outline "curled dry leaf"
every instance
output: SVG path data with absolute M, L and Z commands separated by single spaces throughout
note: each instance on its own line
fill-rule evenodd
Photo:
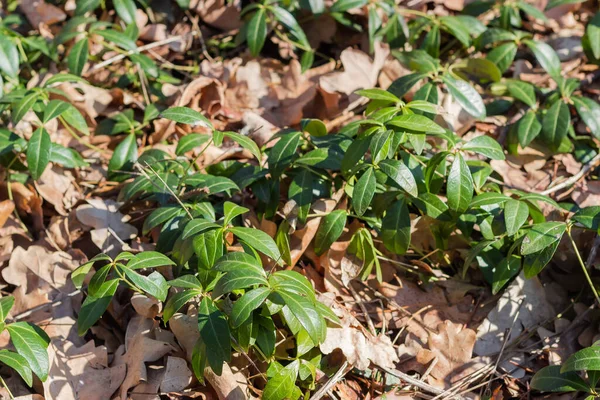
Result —
M 143 294 L 135 293 L 131 299 L 131 303 L 136 312 L 141 316 L 151 319 L 155 318 L 162 310 L 162 303 L 158 300 L 152 297 L 149 297 Z
M 4 225 L 7 221 L 9 217 L 13 212 L 15 208 L 15 206 L 14 201 L 10 200 L 5 200 L 1 202 L 0 203 L 0 228 L 4 226 Z

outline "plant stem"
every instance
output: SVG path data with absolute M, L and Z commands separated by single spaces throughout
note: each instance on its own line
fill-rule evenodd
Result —
M 2 377 L 0 375 L 0 382 L 4 388 L 5 388 L 9 395 L 10 399 L 14 399 L 14 396 L 10 390 L 8 386 Z
M 568 226 L 566 231 L 569 238 L 573 247 L 578 260 L 581 267 L 588 283 L 593 293 L 598 304 L 600 304 L 600 297 L 592 281 L 588 271 L 578 249 L 578 248 L 571 234 L 571 226 Z

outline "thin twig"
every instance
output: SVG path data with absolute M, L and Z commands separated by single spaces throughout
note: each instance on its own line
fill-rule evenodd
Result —
M 109 59 L 95 65 L 86 73 L 89 74 L 121 60 L 130 55 L 143 52 L 144 51 L 184 39 L 189 35 L 194 36 L 198 35 L 198 31 L 194 31 L 184 34 L 175 36 L 159 41 L 155 42 L 139 47 L 135 50 L 130 50 L 125 53 L 114 56 Z
M 342 365 L 334 375 L 318 390 L 311 396 L 309 400 L 318 400 L 322 398 L 338 381 L 342 379 L 349 369 L 347 369 L 348 365 L 348 361 L 344 361 Z
M 589 172 L 594 169 L 600 165 L 600 153 L 582 167 L 580 171 L 563 182 L 545 190 L 538 194 L 547 195 L 569 187 L 575 184 Z
M 446 392 L 443 390 L 428 384 L 418 379 L 412 377 L 400 371 L 389 369 L 384 367 L 380 367 L 380 369 L 389 374 L 396 377 L 401 379 L 406 382 L 426 392 L 436 395 L 441 395 Z M 454 398 L 458 399 L 462 399 L 462 396 L 455 395 Z

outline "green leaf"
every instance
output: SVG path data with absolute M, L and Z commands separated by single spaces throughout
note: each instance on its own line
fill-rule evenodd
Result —
M 308 132 L 311 136 L 316 137 L 322 137 L 327 135 L 327 128 L 325 124 L 321 120 L 315 119 L 301 119 L 301 128 L 304 132 Z
M 353 189 L 352 198 L 352 204 L 355 211 L 358 216 L 362 216 L 369 206 L 374 196 L 376 187 L 376 181 L 373 167 L 369 167 L 356 183 Z
M 400 255 L 405 254 L 409 247 L 411 238 L 411 222 L 408 208 L 406 202 L 403 200 L 398 200 L 387 210 L 382 222 L 381 233 L 381 237 L 385 247 L 392 253 Z
M 217 224 L 202 218 L 194 219 L 188 222 L 185 226 L 180 239 L 184 240 L 201 233 L 213 229 L 220 228 L 221 226 Z
M 593 346 L 578 351 L 570 356 L 563 364 L 560 370 L 561 373 L 567 373 L 573 371 L 600 371 L 600 346 Z
M 447 181 L 447 193 L 448 205 L 450 209 L 458 213 L 463 213 L 468 209 L 473 197 L 473 191 L 474 183 L 469 168 L 461 154 L 456 154 L 449 173 Z
M 193 238 L 193 248 L 198 260 L 198 267 L 205 270 L 210 270 L 214 265 L 218 259 L 222 257 L 224 250 L 222 230 L 209 230 Z
M 280 139 L 271 149 L 268 156 L 268 165 L 273 177 L 277 179 L 292 162 L 296 154 L 296 149 L 300 143 L 301 133 L 299 132 L 292 132 L 281 137 Z
M 184 209 L 178 205 L 171 205 L 158 208 L 153 211 L 145 220 L 142 229 L 143 236 L 147 234 L 154 228 L 178 216 L 181 216 L 186 214 Z
M 17 47 L 9 38 L 5 36 L 0 36 L 0 71 L 13 78 L 17 78 L 19 71 L 19 55 Z
M 57 163 L 67 168 L 76 168 L 88 166 L 89 164 L 83 160 L 82 156 L 78 152 L 73 149 L 65 147 L 56 143 L 52 143 L 51 149 L 50 160 L 52 162 Z
M 537 19 L 544 22 L 548 22 L 548 18 L 544 15 L 544 13 L 534 6 L 524 1 L 518 1 L 516 4 L 518 8 L 519 8 L 527 14 L 535 19 Z
M 529 216 L 529 208 L 527 203 L 518 200 L 510 199 L 505 203 L 504 208 L 504 217 L 506 229 L 506 233 L 510 236 L 514 235 L 523 225 L 527 220 Z
M 425 192 L 420 194 L 418 198 L 413 199 L 414 204 L 426 215 L 432 218 L 447 219 L 442 216 L 448 212 L 448 206 L 439 197 L 433 194 Z
M 135 23 L 136 19 L 135 17 L 136 13 L 136 8 L 135 4 L 133 0 L 113 0 L 113 4 L 114 8 L 118 15 L 127 25 Z
M 271 289 L 267 287 L 260 287 L 247 292 L 235 302 L 232 309 L 231 318 L 232 327 L 237 328 L 248 319 L 253 311 L 262 305 L 262 304 L 271 293 Z
M 95 10 L 100 4 L 100 0 L 77 0 L 76 3 L 76 7 L 75 14 L 76 16 L 80 16 L 88 12 Z
M 553 243 L 560 240 L 566 229 L 566 224 L 562 222 L 545 222 L 543 223 L 535 224 L 527 233 L 521 245 L 521 254 L 526 255 L 536 253 L 551 245 Z
M 311 284 L 305 276 L 293 270 L 282 270 L 274 273 L 269 279 L 271 286 L 277 290 L 284 290 L 304 296 L 310 299 L 313 303 L 316 302 L 316 298 L 314 290 Z
M 253 268 L 245 267 L 247 268 L 239 268 L 228 272 L 219 279 L 212 293 L 212 297 L 216 298 L 224 294 L 229 293 L 235 290 L 245 289 L 257 285 L 267 285 L 268 282 L 264 275 L 264 271 L 258 271 Z
M 279 400 L 291 398 L 295 388 L 295 382 L 297 378 L 299 365 L 299 361 L 296 360 L 279 371 L 276 375 L 269 379 L 263 391 L 262 396 L 262 400 Z
M 8 350 L 2 349 L 4 350 L 0 350 L 0 362 L 8 366 L 14 370 L 18 372 L 28 386 L 32 387 L 33 380 L 32 371 L 28 364 L 27 359 L 19 354 Z
M 184 275 L 172 280 L 167 282 L 170 287 L 174 287 L 190 289 L 195 289 L 202 290 L 202 285 L 196 276 L 192 275 Z
M 368 0 L 338 0 L 333 3 L 329 9 L 330 13 L 342 13 L 351 9 L 360 8 L 367 4 Z
M 93 326 L 104 313 L 110 304 L 119 284 L 119 279 L 114 279 L 104 283 L 96 293 L 94 296 L 88 296 L 83 303 L 77 320 L 78 328 L 78 335 L 83 336 L 89 328 Z
M 160 117 L 168 119 L 180 123 L 196 126 L 201 125 L 209 128 L 213 127 L 210 121 L 199 112 L 187 107 L 171 107 L 161 112 Z
M 526 147 L 538 136 L 542 129 L 542 125 L 538 119 L 538 118 L 534 110 L 528 110 L 524 116 L 519 120 L 517 130 L 517 134 L 520 145 L 524 148 Z
M 586 228 L 591 229 L 597 231 L 600 229 L 600 206 L 590 206 L 579 210 L 575 213 L 571 219 L 576 222 L 580 224 Z
M 305 222 L 311 206 L 313 197 L 313 174 L 308 170 L 302 169 L 294 178 L 290 184 L 288 192 L 288 198 L 294 201 L 298 208 L 298 218 L 301 223 Z
M 128 134 L 123 141 L 117 145 L 109 162 L 108 167 L 109 175 L 116 179 L 123 180 L 128 178 L 132 175 L 126 173 L 133 169 L 133 165 L 137 160 L 137 145 L 135 133 Z
M 78 131 L 85 135 L 89 135 L 89 128 L 85 119 L 78 109 L 74 106 L 70 104 L 70 107 L 62 113 L 61 117 L 65 122 Z
M 204 371 L 206 367 L 207 358 L 206 353 L 206 346 L 200 337 L 196 342 L 193 348 L 192 354 L 192 358 L 191 363 L 194 374 L 200 383 L 204 385 Z
M 600 13 L 596 13 L 592 19 L 588 23 L 586 27 L 586 31 L 587 41 L 588 42 L 593 55 L 596 59 L 600 59 Z
M 564 392 L 579 391 L 588 392 L 589 388 L 582 378 L 578 376 L 576 372 L 571 372 L 561 373 L 561 365 L 556 365 L 552 366 L 548 366 L 541 369 L 534 375 L 530 382 L 531 389 L 547 392 Z
M 560 100 L 554 103 L 547 111 L 543 118 L 542 125 L 541 136 L 545 143 L 548 144 L 551 149 L 555 151 L 559 148 L 561 143 L 566 136 L 571 122 L 570 114 L 568 105 Z
M 571 96 L 571 100 L 572 100 L 578 113 L 581 118 L 589 128 L 594 137 L 600 138 L 600 105 L 593 100 L 592 99 L 580 96 Z
M 238 205 L 234 203 L 228 201 L 225 202 L 223 207 L 224 209 L 224 221 L 223 225 L 226 226 L 236 217 L 245 213 L 249 211 L 249 209 Z
M 163 312 L 163 320 L 166 324 L 173 315 L 177 312 L 189 301 L 193 298 L 202 294 L 201 290 L 194 289 L 190 289 L 177 293 L 169 298 L 165 305 Z
M 322 333 L 325 322 L 321 316 L 316 310 L 314 304 L 310 300 L 295 293 L 290 292 L 286 290 L 278 290 L 277 292 L 282 298 L 286 305 L 302 326 L 308 333 L 314 344 L 322 343 L 324 339 Z
M 16 322 L 6 326 L 10 335 L 10 339 L 19 355 L 26 359 L 29 366 L 34 373 L 43 381 L 48 378 L 49 360 L 47 349 L 50 340 L 42 330 L 31 324 L 26 322 Z
M 101 36 L 107 41 L 127 50 L 133 51 L 137 50 L 137 46 L 135 41 L 126 36 L 123 32 L 119 32 L 115 30 L 109 29 L 104 30 L 94 30 L 93 34 L 97 34 Z
M 236 142 L 241 146 L 246 149 L 250 151 L 255 158 L 259 161 L 261 161 L 261 152 L 259 148 L 256 143 L 252 139 L 248 137 L 235 132 L 224 132 L 224 136 L 225 136 Z
M 524 257 L 523 267 L 524 273 L 525 278 L 529 279 L 535 276 L 540 273 L 543 269 L 552 259 L 559 245 L 560 241 L 556 241 L 550 245 L 535 253 L 529 254 Z
M 264 8 L 259 8 L 254 14 L 248 23 L 246 33 L 246 37 L 250 52 L 254 57 L 258 56 L 264 45 L 267 33 L 266 12 Z
M 29 171 L 33 180 L 39 179 L 45 170 L 50 160 L 52 143 L 49 135 L 45 128 L 40 127 L 32 135 L 28 143 L 26 157 Z
M 490 137 L 485 135 L 481 135 L 474 138 L 469 141 L 462 146 L 462 149 L 478 153 L 483 155 L 491 159 L 496 160 L 504 160 L 505 156 L 502 148 L 500 144 L 495 140 Z
M 418 132 L 434 134 L 444 134 L 446 130 L 428 118 L 424 116 L 416 114 L 405 114 L 403 115 L 397 116 L 387 122 L 387 124 L 412 131 L 414 132 Z
M 535 41 L 526 39 L 522 41 L 531 49 L 541 67 L 552 77 L 556 79 L 561 76 L 561 65 L 560 60 L 556 52 L 547 44 L 543 42 Z
M 398 97 L 391 93 L 385 90 L 377 88 L 373 88 L 371 89 L 365 89 L 356 91 L 355 93 L 361 96 L 366 97 L 372 100 L 387 101 L 391 103 L 397 103 L 401 101 Z
M 439 18 L 439 19 L 443 27 L 452 34 L 455 38 L 459 40 L 464 47 L 469 47 L 471 40 L 469 29 L 457 18 L 453 16 L 443 16 Z
M 478 92 L 470 85 L 466 81 L 458 80 L 448 75 L 445 75 L 441 78 L 446 85 L 448 90 L 453 97 L 467 113 L 480 120 L 486 119 L 486 109 L 482 99 Z
M 517 53 L 518 47 L 514 42 L 508 42 L 510 43 L 505 43 L 498 46 L 493 49 L 486 55 L 486 59 L 493 63 L 497 66 L 501 73 L 504 73 L 512 64 Z
M 155 62 L 149 57 L 144 54 L 135 53 L 129 55 L 130 60 L 134 63 L 149 76 L 156 78 L 159 76 L 159 68 Z
M 264 254 L 280 264 L 281 255 L 274 240 L 266 233 L 257 229 L 241 227 L 234 227 L 229 229 L 237 238 L 256 250 Z
M 518 80 L 514 80 L 510 79 L 505 82 L 508 91 L 511 96 L 520 101 L 524 103 L 530 107 L 534 107 L 536 104 L 536 100 L 535 89 L 533 85 L 527 82 L 522 81 Z
M 161 301 L 166 299 L 168 292 L 168 285 L 163 275 L 156 271 L 152 272 L 150 275 L 146 276 L 139 274 L 130 269 L 125 269 L 125 273 L 127 277 L 132 283 L 145 292 L 150 295 Z
M 401 77 L 392 82 L 392 83 L 387 90 L 394 95 L 399 98 L 403 97 L 407 93 L 409 92 L 411 88 L 417 84 L 418 82 L 427 77 L 427 73 L 412 73 Z
M 43 118 L 42 121 L 44 124 L 57 117 L 64 113 L 69 107 L 69 103 L 67 103 L 61 100 L 50 100 L 44 108 Z
M 440 113 L 441 109 L 438 105 L 425 100 L 417 100 L 419 99 L 409 102 L 404 106 L 412 110 L 420 111 L 425 113 L 434 114 Z M 430 94 L 424 94 L 427 98 Z M 415 93 L 415 98 L 417 97 Z
M 0 323 L 3 323 L 6 319 L 15 302 L 15 298 L 13 296 L 9 295 L 1 298 L 0 299 Z
M 203 145 L 210 140 L 210 135 L 200 134 L 196 134 L 192 133 L 182 137 L 178 142 L 177 147 L 175 151 L 176 155 L 180 156 L 194 149 Z
M 39 92 L 33 92 L 26 95 L 17 102 L 17 103 L 13 105 L 12 109 L 12 113 L 11 117 L 15 125 L 18 123 L 33 106 L 37 100 L 39 96 Z
M 86 37 L 81 39 L 72 47 L 70 52 L 67 58 L 67 64 L 71 72 L 80 77 L 87 62 L 89 55 L 89 45 L 88 38 Z
M 254 268 L 255 270 L 261 272 L 266 278 L 266 275 L 261 264 L 259 260 L 247 253 L 241 252 L 230 252 L 221 257 L 218 261 L 213 268 L 218 271 L 229 272 L 237 269 L 244 268 Z
M 310 48 L 310 44 L 303 30 L 298 22 L 291 13 L 284 8 L 275 5 L 269 8 L 269 9 L 277 20 L 288 29 L 298 42 L 306 48 Z M 323 5 L 322 0 L 307 0 L 313 3 L 319 3 L 322 10 Z M 308 63 L 308 60 L 304 60 L 304 55 L 301 63 Z M 323 11 L 315 12 L 313 9 L 313 14 L 317 14 Z M 309 68 L 312 64 L 311 60 L 310 64 L 305 68 Z M 305 55 L 312 52 L 306 51 Z M 303 65 L 303 73 L 305 67 Z
M 493 278 L 492 290 L 492 294 L 498 293 L 508 282 L 511 279 L 518 273 L 521 266 L 521 258 L 515 255 L 511 255 L 508 257 L 503 259 L 499 264 L 495 266 Z
M 204 297 L 201 302 L 198 309 L 198 326 L 202 340 L 206 346 L 206 357 L 211 368 L 216 375 L 220 376 L 222 372 L 223 363 L 231 361 L 231 343 L 229 327 L 225 316 L 208 297 Z
M 315 236 L 314 249 L 316 254 L 320 255 L 327 251 L 332 244 L 342 235 L 344 227 L 345 227 L 347 214 L 345 210 L 335 210 L 323 217 L 317 231 Z
M 139 253 L 130 259 L 126 266 L 128 268 L 134 270 L 144 268 L 155 268 L 163 266 L 175 265 L 175 263 L 168 257 L 161 253 L 154 251 L 146 251 Z
M 546 11 L 559 6 L 569 4 L 575 4 L 582 3 L 586 0 L 550 0 L 546 6 L 545 11 L 546 9 Z

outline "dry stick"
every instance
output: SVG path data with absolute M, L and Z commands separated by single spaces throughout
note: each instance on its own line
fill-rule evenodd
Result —
M 415 386 L 426 392 L 436 395 L 441 395 L 445 392 L 443 390 L 428 384 L 418 379 L 412 377 L 400 371 L 396 370 L 389 369 L 384 367 L 379 367 L 380 369 L 389 374 L 398 378 L 399 378 L 413 386 Z M 458 399 L 462 399 L 462 396 L 452 396 Z
M 541 192 L 539 194 L 543 195 L 547 195 L 569 187 L 575 184 L 589 172 L 595 168 L 600 165 L 600 153 L 582 167 L 580 171 L 563 182 Z
M 115 62 L 117 62 L 125 58 L 130 55 L 143 52 L 143 51 L 147 50 L 181 40 L 185 38 L 190 35 L 193 36 L 199 35 L 197 31 L 193 31 L 185 34 L 175 36 L 159 41 L 155 42 L 139 47 L 135 50 L 130 50 L 125 53 L 117 55 L 96 65 L 89 70 L 86 75 L 105 67 Z
M 342 365 L 334 375 L 317 391 L 311 396 L 309 400 L 318 400 L 322 398 L 338 381 L 342 379 L 347 372 L 348 362 L 344 361 Z

